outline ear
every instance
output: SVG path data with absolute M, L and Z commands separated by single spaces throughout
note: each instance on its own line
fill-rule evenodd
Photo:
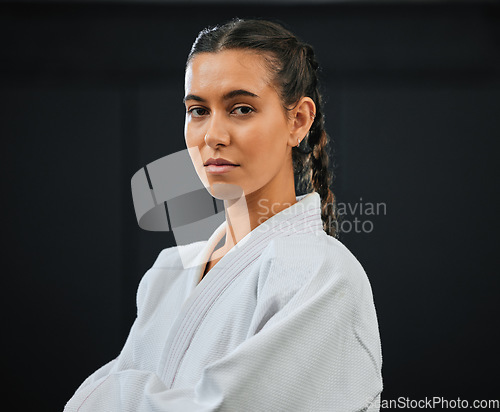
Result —
M 302 141 L 309 131 L 309 130 L 313 123 L 316 112 L 316 108 L 313 100 L 309 97 L 305 96 L 300 99 L 295 107 L 290 111 L 289 130 L 290 134 L 289 145 L 293 147 L 298 145 L 298 140 Z

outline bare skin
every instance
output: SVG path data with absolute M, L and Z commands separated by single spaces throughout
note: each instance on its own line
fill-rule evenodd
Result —
M 188 148 L 197 147 L 203 162 L 210 158 L 223 158 L 239 166 L 224 174 L 207 174 L 204 164 L 192 158 L 196 171 L 206 187 L 212 189 L 214 184 L 235 184 L 243 190 L 245 204 L 239 199 L 226 198 L 224 203 L 227 226 L 224 246 L 213 252 L 202 277 L 211 270 L 224 255 L 252 230 L 274 215 L 296 203 L 293 167 L 291 151 L 307 133 L 312 125 L 315 106 L 311 98 L 302 97 L 287 116 L 277 92 L 270 80 L 270 75 L 264 65 L 262 56 L 245 50 L 227 50 L 216 53 L 200 53 L 193 58 L 187 68 L 185 79 L 185 140 Z

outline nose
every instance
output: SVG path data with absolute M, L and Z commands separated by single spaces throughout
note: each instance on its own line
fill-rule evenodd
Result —
M 205 142 L 209 147 L 216 148 L 218 144 L 226 146 L 229 144 L 230 140 L 229 134 L 225 124 L 225 120 L 223 119 L 223 115 L 218 115 L 214 113 L 211 117 L 208 126 L 205 136 Z

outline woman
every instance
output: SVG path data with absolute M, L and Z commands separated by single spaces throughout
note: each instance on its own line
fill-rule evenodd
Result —
M 163 250 L 139 284 L 137 318 L 120 355 L 88 378 L 80 387 L 66 406 L 67 411 L 345 411 L 378 410 L 382 388 L 380 339 L 371 288 L 362 266 L 343 244 L 336 239 L 334 198 L 329 186 L 327 141 L 313 49 L 280 25 L 269 21 L 235 19 L 222 26 L 203 30 L 196 39 L 187 60 L 185 82 L 185 139 L 198 175 L 213 196 L 224 200 L 226 220 L 207 241 Z M 294 177 L 310 191 L 296 197 Z M 187 269 L 179 257 L 181 253 L 198 263 Z M 305 139 L 310 150 L 300 149 Z

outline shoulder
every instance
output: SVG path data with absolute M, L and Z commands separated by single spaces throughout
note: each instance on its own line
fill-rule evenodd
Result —
M 373 294 L 369 279 L 362 265 L 349 249 L 341 242 L 323 232 L 325 234 L 299 234 L 273 239 L 263 252 L 257 288 L 257 297 L 262 301 L 278 301 L 281 308 L 291 300 L 304 302 L 310 298 L 315 299 L 323 295 L 332 305 L 343 301 L 343 310 L 350 312 L 353 318 L 364 319 L 372 323 L 375 316 Z
M 336 319 L 354 333 L 357 339 L 377 365 L 381 365 L 381 351 L 377 317 L 371 285 L 363 266 L 348 248 L 341 241 L 325 234 L 303 234 L 274 239 L 270 243 L 265 251 L 264 262 L 271 262 L 266 266 L 270 269 L 260 273 L 259 291 L 261 300 L 269 302 L 277 302 L 275 306 L 277 311 L 287 305 L 291 308 L 307 307 L 316 304 L 321 305 L 328 314 L 329 319 Z
M 337 239 L 323 232 L 319 234 L 297 234 L 273 239 L 265 249 L 262 258 L 266 262 L 271 262 L 267 266 L 272 269 L 268 274 L 283 272 L 287 273 L 302 274 L 305 282 L 313 277 L 319 277 L 321 282 L 327 283 L 335 278 L 339 281 L 343 280 L 349 282 L 351 286 L 362 287 L 368 280 L 365 270 L 359 261 L 347 247 Z

